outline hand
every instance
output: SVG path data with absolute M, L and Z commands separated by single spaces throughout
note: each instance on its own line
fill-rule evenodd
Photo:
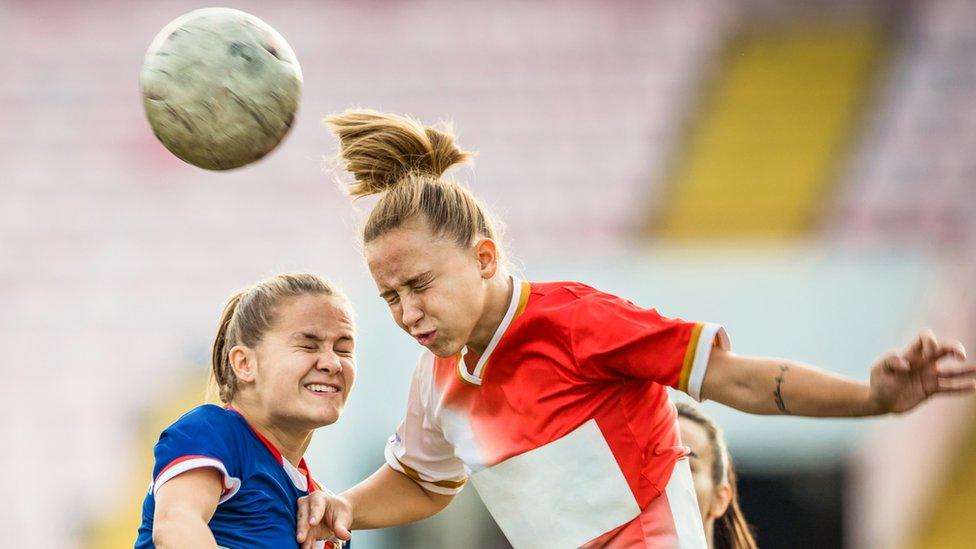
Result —
M 923 330 L 912 344 L 902 353 L 891 353 L 883 357 L 872 367 L 870 379 L 871 400 L 878 413 L 899 413 L 908 411 L 935 394 L 968 394 L 976 392 L 976 362 L 966 362 L 966 352 L 961 342 L 950 340 L 939 340 L 931 330 Z M 948 357 L 955 358 L 953 362 L 939 360 Z
M 318 490 L 298 499 L 297 526 L 297 540 L 300 544 L 301 549 L 312 549 L 316 540 L 349 540 L 351 536 L 349 528 L 352 521 L 352 507 L 348 500 L 327 490 Z M 334 547 L 340 546 L 337 542 Z

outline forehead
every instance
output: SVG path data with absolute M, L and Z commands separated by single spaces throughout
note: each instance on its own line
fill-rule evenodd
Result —
M 306 329 L 315 328 L 321 331 L 351 331 L 355 328 L 351 306 L 346 299 L 333 295 L 315 294 L 284 298 L 276 307 L 274 328 L 286 331 L 296 329 Z
M 711 449 L 707 433 L 701 425 L 694 421 L 683 417 L 679 417 L 679 424 L 681 437 L 683 444 L 690 447 L 698 456 L 704 459 L 710 459 L 711 453 Z
M 425 224 L 409 223 L 383 234 L 365 245 L 365 253 L 368 267 L 378 285 L 393 287 L 400 285 L 407 279 L 440 264 L 452 253 L 462 252 L 453 242 L 434 236 Z

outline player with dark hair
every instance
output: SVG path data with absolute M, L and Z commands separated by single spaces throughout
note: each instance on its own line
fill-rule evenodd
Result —
M 689 450 L 689 463 L 709 549 L 756 549 L 757 545 L 739 505 L 736 471 L 721 428 L 697 406 L 689 402 L 681 401 L 675 403 L 678 414 L 678 423 L 682 442 Z

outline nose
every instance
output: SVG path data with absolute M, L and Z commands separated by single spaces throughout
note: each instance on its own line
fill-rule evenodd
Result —
M 341 373 L 343 369 L 338 355 L 333 350 L 328 350 L 320 354 L 315 366 L 317 370 L 332 374 L 337 374 Z
M 406 298 L 401 301 L 401 305 L 402 309 L 401 316 L 402 323 L 409 329 L 423 318 L 424 314 L 415 298 Z

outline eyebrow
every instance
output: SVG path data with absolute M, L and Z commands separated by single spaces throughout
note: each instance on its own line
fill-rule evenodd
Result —
M 403 286 L 412 286 L 422 281 L 426 278 L 432 278 L 432 271 L 428 270 L 412 277 L 408 279 L 401 284 Z M 391 289 L 385 291 L 380 294 L 381 297 L 385 298 L 396 294 L 396 289 Z
M 296 332 L 291 335 L 290 339 L 294 340 L 305 339 L 309 339 L 315 341 L 323 341 L 323 338 L 317 334 L 310 332 L 304 331 Z

